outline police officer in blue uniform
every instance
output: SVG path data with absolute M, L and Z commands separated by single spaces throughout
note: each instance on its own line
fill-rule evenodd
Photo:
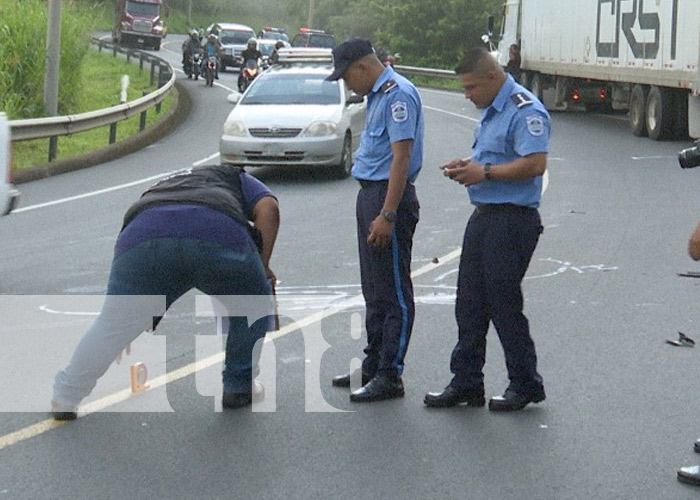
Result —
M 420 95 L 413 84 L 379 61 L 368 40 L 353 37 L 333 50 L 334 70 L 327 80 L 343 79 L 352 91 L 367 97 L 366 122 L 352 172 L 361 185 L 357 198 L 356 211 L 362 290 L 366 305 L 367 346 L 362 366 L 362 388 L 349 395 L 352 402 L 367 402 L 402 397 L 404 389 L 401 377 L 414 319 L 415 309 L 410 271 L 412 240 L 419 217 L 419 207 L 414 184 L 422 165 L 424 122 Z M 333 378 L 333 386 L 350 387 L 351 374 L 344 374 Z
M 514 411 L 545 399 L 543 381 L 537 370 L 537 358 L 527 319 L 523 312 L 522 281 L 542 230 L 538 209 L 549 147 L 550 118 L 542 103 L 504 71 L 486 49 L 478 48 L 470 51 L 458 64 L 456 71 L 466 97 L 482 110 L 470 158 L 454 160 L 440 167 L 446 177 L 467 187 L 471 203 L 476 207 L 466 227 L 459 269 L 456 308 L 458 340 L 451 357 L 452 381 L 441 393 L 427 393 L 424 402 L 428 407 L 446 407 L 461 404 L 480 406 L 485 405 L 483 368 L 489 322 L 493 322 L 504 350 L 510 384 L 504 394 L 490 400 L 489 409 L 493 411 Z

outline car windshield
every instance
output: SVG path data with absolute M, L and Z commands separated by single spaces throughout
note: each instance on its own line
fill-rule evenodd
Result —
M 340 89 L 337 81 L 325 81 L 325 75 L 319 75 L 298 74 L 292 75 L 286 74 L 264 74 L 257 78 L 240 104 L 255 105 L 267 105 L 271 104 L 288 105 L 302 104 L 307 105 L 336 105 L 340 103 Z
M 150 3 L 144 3 L 128 1 L 126 5 L 126 11 L 130 14 L 134 15 L 141 16 L 155 17 L 159 15 L 159 5 Z
M 311 47 L 328 48 L 334 48 L 334 37 L 329 35 L 325 35 L 311 34 L 310 38 L 307 46 Z
M 267 44 L 259 43 L 258 45 L 258 49 L 259 49 L 263 56 L 270 56 L 274 50 L 275 46 L 274 44 Z
M 222 45 L 245 45 L 249 39 L 254 37 L 254 34 L 251 32 L 242 31 L 226 30 L 222 30 L 219 34 L 219 40 Z

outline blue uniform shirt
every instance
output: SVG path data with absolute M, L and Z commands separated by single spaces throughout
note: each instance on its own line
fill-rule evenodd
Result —
M 382 73 L 369 93 L 365 125 L 351 174 L 356 178 L 375 181 L 388 179 L 393 155 L 391 148 L 392 143 L 410 139 L 413 140 L 411 159 L 408 171 L 408 181 L 414 182 L 422 166 L 424 127 L 424 120 L 420 95 L 412 83 L 394 71 L 392 67 L 387 67 Z M 386 84 L 392 80 L 396 85 Z
M 515 82 L 512 76 L 508 75 L 506 81 L 490 106 L 482 111 L 481 119 L 474 136 L 472 159 L 481 164 L 500 165 L 534 153 L 545 153 L 549 152 L 550 118 L 543 104 L 529 91 Z M 510 203 L 537 208 L 540 202 L 542 187 L 542 175 L 519 181 L 487 180 L 467 187 L 471 202 L 475 205 L 491 203 Z

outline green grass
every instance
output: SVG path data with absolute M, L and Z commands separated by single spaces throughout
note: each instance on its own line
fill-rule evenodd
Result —
M 139 70 L 139 64 L 133 62 L 127 63 L 123 57 L 113 57 L 110 51 L 99 52 L 90 49 L 83 62 L 79 97 L 74 109 L 70 110 L 67 114 L 76 114 L 109 107 L 119 103 L 122 75 L 129 75 L 128 101 L 134 100 L 157 89 L 157 81 L 150 85 L 150 64 L 144 62 L 143 71 Z M 56 160 L 64 160 L 106 147 L 109 143 L 109 126 L 58 137 L 58 150 Z M 15 170 L 24 169 L 48 162 L 49 146 L 49 139 L 38 139 L 29 141 L 13 142 L 12 147 L 13 166 Z M 139 115 L 117 123 L 117 143 L 139 132 Z M 161 105 L 161 114 L 156 113 L 155 108 L 149 108 L 147 115 L 147 126 L 155 122 L 170 108 L 172 97 L 168 96 Z

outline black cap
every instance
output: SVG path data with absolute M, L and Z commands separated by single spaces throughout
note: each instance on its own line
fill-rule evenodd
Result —
M 344 42 L 333 49 L 334 71 L 325 80 L 334 81 L 340 79 L 351 64 L 374 52 L 369 40 L 360 38 L 353 38 Z

